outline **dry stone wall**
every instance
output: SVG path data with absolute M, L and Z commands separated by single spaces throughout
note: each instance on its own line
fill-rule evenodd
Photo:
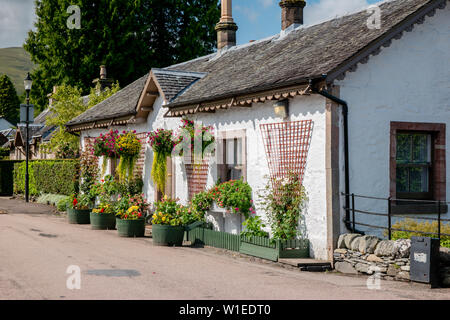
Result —
M 377 273 L 382 279 L 393 280 L 401 280 L 406 281 L 410 279 L 410 255 L 411 241 L 408 239 L 402 239 L 394 241 L 388 240 L 382 240 L 374 236 L 355 234 L 343 234 L 338 238 L 337 248 L 334 252 L 335 268 L 338 272 L 349 274 L 362 274 L 371 275 Z M 442 284 L 446 286 L 450 286 L 450 250 L 445 248 L 441 248 L 440 257 L 441 262 L 440 273 Z

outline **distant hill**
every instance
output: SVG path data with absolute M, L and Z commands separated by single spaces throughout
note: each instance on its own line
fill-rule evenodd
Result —
M 0 48 L 0 74 L 4 74 L 8 75 L 11 79 L 14 85 L 19 96 L 24 92 L 23 80 L 26 76 L 27 72 L 31 71 L 35 67 L 31 60 L 29 53 L 25 51 L 22 47 L 13 47 L 11 48 Z

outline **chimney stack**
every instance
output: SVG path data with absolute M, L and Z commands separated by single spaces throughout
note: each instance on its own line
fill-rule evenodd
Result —
M 279 4 L 282 9 L 282 30 L 286 30 L 288 28 L 293 25 L 295 27 L 303 24 L 303 10 L 306 5 L 306 0 L 282 0 Z
M 218 43 L 218 51 L 224 48 L 228 48 L 236 45 L 236 32 L 238 28 L 232 17 L 232 0 L 221 0 L 221 18 L 219 22 L 216 26 L 217 35 Z
M 100 68 L 100 77 L 97 79 L 93 80 L 93 83 L 96 85 L 97 89 L 97 93 L 104 91 L 107 88 L 111 88 L 113 81 L 112 79 L 108 79 L 107 76 L 106 66 L 105 65 L 101 65 Z

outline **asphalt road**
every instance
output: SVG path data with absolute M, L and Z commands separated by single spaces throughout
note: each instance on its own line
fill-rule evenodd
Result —
M 0 214 L 0 299 L 156 299 L 161 300 L 184 299 L 220 299 L 224 300 L 257 299 L 389 299 L 450 299 L 450 289 L 428 289 L 425 285 L 390 281 L 381 281 L 379 290 L 368 290 L 365 277 L 352 277 L 331 273 L 312 273 L 293 271 L 270 265 L 262 264 L 224 254 L 217 254 L 216 250 L 208 248 L 170 248 L 153 246 L 151 238 L 130 239 L 117 237 L 116 231 L 93 231 L 89 226 L 69 225 L 63 217 L 50 214 L 51 207 L 33 204 L 25 205 L 22 201 L 0 198 L 0 210 L 6 210 L 9 214 Z M 68 289 L 67 281 L 75 275 L 66 273 L 70 265 L 80 269 L 80 289 Z

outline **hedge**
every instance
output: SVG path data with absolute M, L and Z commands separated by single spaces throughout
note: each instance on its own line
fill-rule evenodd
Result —
M 49 194 L 70 195 L 73 193 L 78 191 L 78 183 L 77 176 L 79 169 L 79 160 L 34 160 L 29 162 L 29 191 L 30 195 L 39 195 L 43 193 Z M 24 161 L 14 164 L 14 194 L 24 194 L 25 178 L 25 166 L 26 164 Z
M 0 160 L 0 195 L 3 196 L 11 196 L 13 193 L 13 176 L 14 164 L 22 161 L 4 160 Z

